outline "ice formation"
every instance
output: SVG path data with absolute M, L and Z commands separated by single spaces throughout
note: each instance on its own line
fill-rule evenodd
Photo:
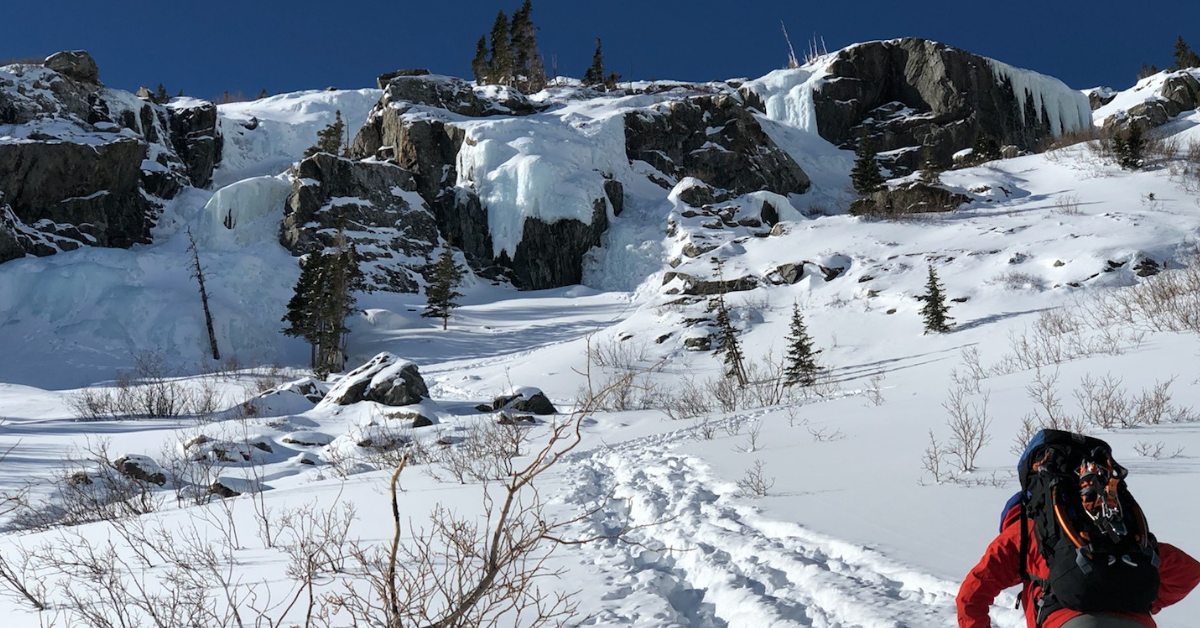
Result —
M 1072 89 L 1057 79 L 1028 70 L 1017 68 L 998 61 L 989 59 L 993 73 L 998 81 L 1010 83 L 1016 97 L 1022 122 L 1026 121 L 1028 115 L 1038 116 L 1038 111 L 1026 112 L 1027 97 L 1031 97 L 1034 104 L 1045 116 L 1050 124 L 1053 135 L 1059 136 L 1064 133 L 1091 126 L 1092 120 L 1091 108 L 1087 98 L 1083 93 Z

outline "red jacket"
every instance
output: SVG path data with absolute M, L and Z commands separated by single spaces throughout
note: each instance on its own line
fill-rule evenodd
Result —
M 957 597 L 958 624 L 960 628 L 991 628 L 989 609 L 998 594 L 1005 589 L 1020 584 L 1020 530 L 1018 510 L 1013 508 L 1007 515 L 1003 531 L 989 546 L 984 556 L 965 578 Z M 1200 582 L 1200 563 L 1178 548 L 1162 542 L 1158 543 L 1160 590 L 1152 608 L 1152 614 L 1181 600 Z M 1029 547 L 1025 560 L 1031 575 L 1042 578 L 1048 577 L 1048 569 L 1038 550 L 1033 533 L 1033 522 L 1029 521 Z M 1036 585 L 1028 581 L 1023 584 L 1020 600 L 1026 614 L 1027 624 L 1030 628 L 1036 627 Z M 1068 609 L 1061 609 L 1052 613 L 1043 621 L 1042 628 L 1058 628 L 1065 622 L 1081 613 Z M 1157 628 L 1149 613 L 1114 613 L 1140 622 L 1148 628 Z

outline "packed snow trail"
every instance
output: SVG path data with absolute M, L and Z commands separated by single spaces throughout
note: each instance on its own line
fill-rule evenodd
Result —
M 593 614 L 589 624 L 696 628 L 839 627 L 901 628 L 954 625 L 957 584 L 926 575 L 870 550 L 816 534 L 794 524 L 763 519 L 750 507 L 734 500 L 735 486 L 714 480 L 699 459 L 672 451 L 692 429 L 604 447 L 575 456 L 564 479 L 573 487 L 562 500 L 584 512 L 594 509 L 611 491 L 613 499 L 589 520 L 582 535 L 614 534 L 622 525 L 638 527 L 627 538 L 633 543 L 605 542 L 579 550 L 583 558 L 606 585 L 601 591 L 588 590 L 588 597 L 606 602 L 584 610 Z

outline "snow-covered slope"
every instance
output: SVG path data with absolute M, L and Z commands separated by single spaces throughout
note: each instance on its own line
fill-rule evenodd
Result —
M 280 601 L 295 595 L 288 541 L 269 543 L 256 530 L 310 504 L 331 513 L 337 503 L 355 505 L 347 537 L 382 548 L 393 535 L 386 485 L 399 443 L 416 441 L 429 447 L 402 476 L 401 512 L 419 527 L 438 505 L 474 519 L 484 511 L 480 482 L 460 482 L 428 452 L 454 451 L 497 419 L 477 407 L 522 387 L 537 387 L 565 412 L 587 391 L 633 378 L 626 397 L 583 421 L 583 443 L 538 481 L 548 521 L 570 521 L 569 538 L 602 538 L 556 551 L 546 564 L 563 572 L 541 582 L 550 591 L 579 592 L 580 610 L 604 626 L 952 626 L 956 585 L 992 537 L 1001 505 L 1015 491 L 1013 446 L 1026 416 L 1051 409 L 1077 418 L 1088 413 L 1086 389 L 1107 377 L 1130 399 L 1165 389 L 1174 412 L 1130 428 L 1086 426 L 1112 442 L 1158 537 L 1200 555 L 1197 503 L 1200 387 L 1194 368 L 1200 335 L 1162 330 L 1162 312 L 1125 321 L 1100 317 L 1094 301 L 1158 279 L 1140 276 L 1149 260 L 1173 273 L 1194 262 L 1200 225 L 1196 187 L 1178 160 L 1127 173 L 1081 146 L 943 173 L 943 183 L 973 200 L 956 212 L 877 222 L 840 214 L 852 156 L 818 137 L 804 105 L 819 73 L 804 69 L 774 73 L 756 83 L 767 99 L 762 126 L 811 175 L 813 189 L 790 198 L 758 192 L 694 208 L 680 199 L 690 180 L 668 192 L 646 162 L 628 163 L 617 122 L 626 112 L 658 103 L 667 95 L 605 96 L 580 101 L 574 88 L 534 99 L 552 108 L 525 118 L 458 120 L 470 139 L 457 168 L 489 204 L 496 251 L 510 251 L 523 217 L 589 216 L 607 173 L 625 180 L 626 205 L 587 264 L 587 286 L 519 293 L 472 277 L 447 331 L 419 314 L 424 297 L 390 292 L 361 295 L 364 313 L 349 322 L 351 367 L 387 350 L 418 366 L 432 398 L 412 407 L 316 403 L 329 384 L 300 378 L 308 348 L 278 332 L 297 269 L 278 241 L 278 209 L 291 184 L 279 171 L 299 156 L 338 109 L 353 127 L 363 120 L 378 91 L 310 92 L 221 107 L 227 150 L 215 191 L 190 190 L 168 205 L 152 244 L 128 250 L 90 249 L 0 265 L 0 458 L 0 494 L 32 482 L 36 505 L 63 498 L 44 482 L 105 438 L 110 456 L 148 456 L 164 467 L 208 460 L 203 484 L 259 493 L 200 507 L 164 488 L 159 509 L 141 521 L 212 541 L 243 594 Z M 679 293 L 688 282 L 716 280 L 712 257 L 723 259 L 723 280 L 749 279 L 755 288 L 726 295 L 746 355 L 761 368 L 784 353 L 792 307 L 800 306 L 827 372 L 816 389 L 766 401 L 721 406 L 720 360 L 688 344 L 711 330 L 707 299 Z M 145 349 L 159 351 L 180 387 L 214 396 L 213 412 L 200 417 L 77 422 L 84 385 L 100 392 Z M 927 451 L 952 439 L 947 405 L 958 395 L 991 419 L 973 471 L 950 474 L 951 456 L 934 476 Z M 216 375 L 199 375 L 207 344 L 198 296 L 188 273 L 187 228 L 198 241 L 222 351 L 243 361 Z M 924 334 L 919 313 L 930 266 L 944 282 L 957 328 L 950 334 Z M 54 589 L 60 615 L 33 612 L 17 597 L 0 595 L 0 608 L 13 626 L 82 625 L 63 590 Z M 52 531 L 0 533 L 0 555 L 74 538 Z M 1200 611 L 1200 596 L 1160 614 L 1163 628 L 1186 627 Z M 1072 123 L 1070 103 L 1048 102 L 1031 78 L 1028 87 L 1065 129 Z M 1024 625 L 1006 594 L 992 613 L 999 628 Z M 1193 114 L 1166 127 L 1184 145 L 1200 139 Z M 158 564 L 129 575 L 156 590 L 172 584 Z M 346 570 L 322 575 L 315 594 L 344 593 Z M 547 418 L 529 428 L 523 463 L 552 429 Z M 84 539 L 102 542 L 121 530 L 104 523 L 76 527 Z M 303 604 L 268 612 L 281 625 L 303 624 Z M 778 225 L 755 224 L 765 201 L 778 205 Z M 765 495 L 747 491 L 747 477 L 758 466 Z M 423 415 L 436 425 L 413 430 L 407 413 Z M 554 200 L 543 205 L 522 203 L 525 194 Z M 607 538 L 624 523 L 626 544 Z M 248 368 L 277 360 L 292 369 Z M 138 560 L 119 538 L 116 554 Z M 214 588 L 211 608 L 230 603 Z M 257 388 L 291 381 L 258 398 Z M 0 526 L 14 522 L 0 507 Z

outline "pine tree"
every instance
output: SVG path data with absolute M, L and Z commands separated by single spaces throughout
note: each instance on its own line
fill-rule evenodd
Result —
M 712 258 L 716 268 L 717 279 L 722 288 L 709 304 L 716 313 L 717 337 L 717 347 L 714 354 L 720 356 L 726 367 L 725 376 L 736 379 L 740 386 L 748 385 L 748 378 L 746 370 L 744 357 L 736 331 L 732 324 L 729 311 L 724 296 L 723 262 L 718 258 Z
M 336 113 L 335 121 L 318 132 L 318 139 L 316 145 L 306 150 L 305 157 L 309 157 L 320 152 L 336 155 L 341 154 L 342 138 L 346 128 L 339 109 Z
M 1197 67 L 1200 67 L 1200 55 L 1191 49 L 1181 36 L 1179 36 L 1176 43 L 1173 55 L 1175 60 L 1175 69 L 1180 70 Z
M 591 64 L 584 74 L 582 80 L 583 85 L 589 87 L 601 86 L 604 82 L 604 64 L 603 59 L 601 38 L 596 38 L 596 46 Z
M 1130 170 L 1140 169 L 1144 162 L 1145 139 L 1140 125 L 1130 122 L 1125 129 L 1116 131 L 1112 139 L 1113 152 L 1120 167 Z
M 169 103 L 170 97 L 164 85 L 160 82 L 158 85 L 153 98 L 154 102 L 161 104 Z
M 851 180 L 855 191 L 861 197 L 867 196 L 882 188 L 885 182 L 877 160 L 874 144 L 865 129 L 855 151 L 856 157 L 855 163 L 851 172 Z
M 453 310 L 460 306 L 454 299 L 463 295 L 455 290 L 461 282 L 463 277 L 463 271 L 455 262 L 452 250 L 446 246 L 431 270 L 429 283 L 426 288 L 427 306 L 421 316 L 428 318 L 441 318 L 443 326 L 443 330 L 447 329 L 448 321 Z
M 924 320 L 925 332 L 944 333 L 950 330 L 949 321 L 954 319 L 947 315 L 948 309 L 943 288 L 932 265 L 930 264 L 926 292 L 922 297 L 925 303 L 920 312 Z
M 358 254 L 354 246 L 346 247 L 344 237 L 339 230 L 337 251 L 330 253 L 314 252 L 301 259 L 301 274 L 294 288 L 294 293 L 287 306 L 287 312 L 282 320 L 288 324 L 283 331 L 286 335 L 302 338 L 311 345 L 311 363 L 315 372 L 323 376 L 343 369 L 345 362 L 345 345 L 349 331 L 345 324 L 347 319 L 355 310 L 355 292 L 366 290 L 365 278 L 359 267 Z
M 502 9 L 496 17 L 491 33 L 491 46 L 488 67 L 488 80 L 489 84 L 506 85 L 511 85 L 513 76 L 514 67 L 512 53 L 509 40 L 510 34 L 509 19 Z
M 301 258 L 300 263 L 301 272 L 298 280 L 294 287 L 294 293 L 287 305 L 287 312 L 281 321 L 288 323 L 283 331 L 285 335 L 301 338 L 310 344 L 311 348 L 310 364 L 313 369 L 317 368 L 318 328 L 318 305 L 316 297 L 319 291 L 322 278 L 322 269 L 325 265 L 324 254 L 320 252 L 314 252 Z
M 471 67 L 477 84 L 482 85 L 487 84 L 489 73 L 487 39 L 485 35 L 481 35 L 477 43 L 475 56 L 472 61 Z
M 810 386 L 816 383 L 816 379 L 819 369 L 815 357 L 823 350 L 813 350 L 813 340 L 809 335 L 798 304 L 794 304 L 787 341 L 788 347 L 786 362 L 784 385 L 789 387 L 795 385 Z
M 545 70 L 537 47 L 536 38 L 537 27 L 533 24 L 531 0 L 524 0 L 523 4 L 513 15 L 510 28 L 510 43 L 513 59 L 515 80 L 518 88 L 527 93 L 534 93 L 544 88 L 546 84 Z
M 979 164 L 1000 159 L 1002 157 L 1001 148 L 998 141 L 994 137 L 987 133 L 981 131 L 977 136 L 972 151 L 972 160 L 975 164 Z
M 932 145 L 926 145 L 923 150 L 920 176 L 920 180 L 930 185 L 938 185 L 941 183 L 940 174 L 942 170 L 942 166 L 937 162 Z
M 267 88 L 263 88 L 257 98 L 257 100 L 260 100 L 268 97 L 268 93 L 266 89 Z

